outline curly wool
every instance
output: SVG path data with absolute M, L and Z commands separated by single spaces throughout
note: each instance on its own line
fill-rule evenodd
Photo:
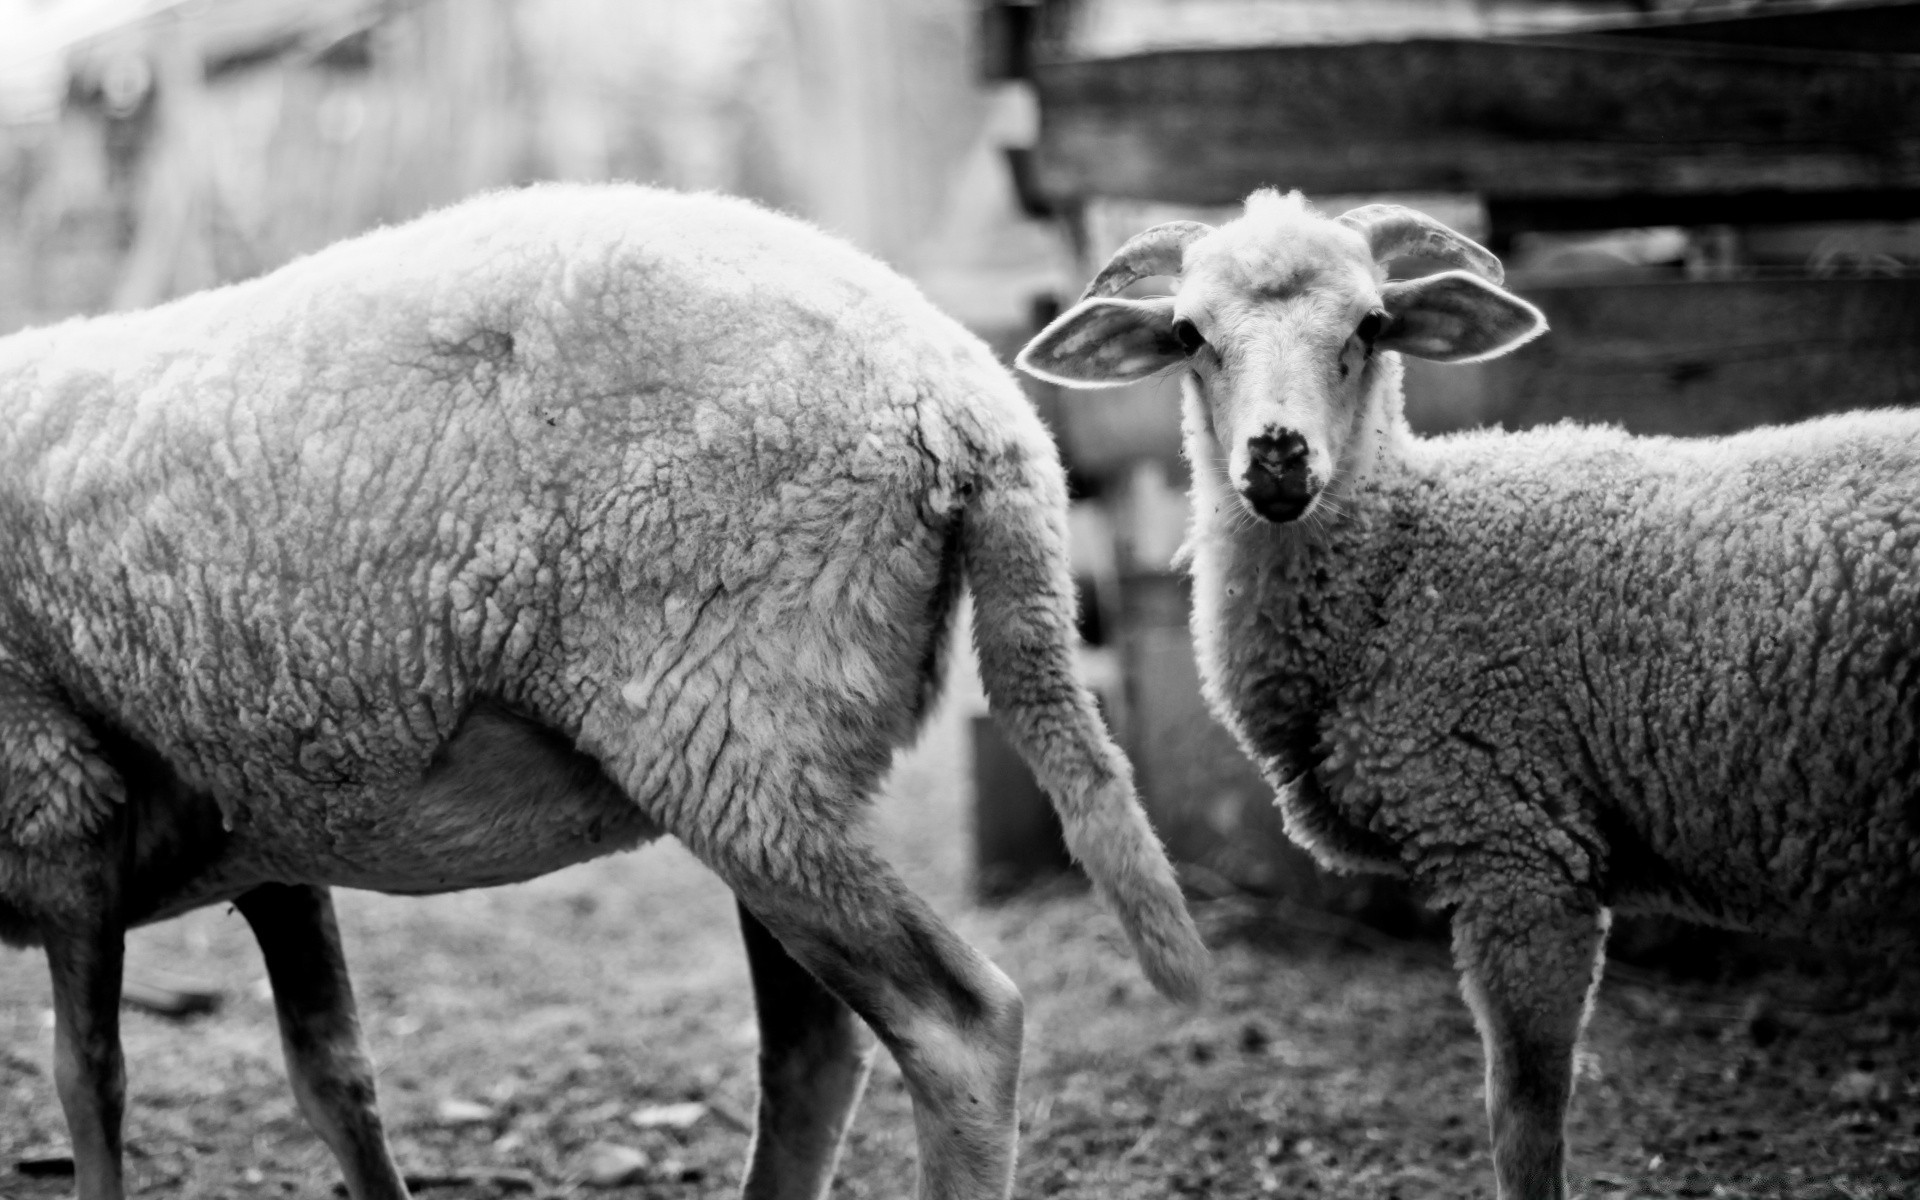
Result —
M 160 747 L 187 787 L 220 803 L 231 858 L 278 864 L 266 873 L 423 891 L 461 878 L 395 878 L 386 804 L 414 783 L 479 696 L 534 714 L 603 762 L 632 765 L 618 780 L 654 826 L 701 830 L 750 856 L 772 853 L 786 820 L 841 822 L 917 725 L 937 678 L 958 570 L 953 532 L 965 495 L 986 478 L 1046 476 L 1053 454 L 1042 427 L 987 351 L 873 259 L 744 202 L 640 189 L 547 186 L 493 196 L 324 250 L 266 277 L 143 312 L 35 329 L 0 342 L 0 671 L 6 802 L 0 805 L 0 897 L 36 890 L 17 879 L 33 862 L 73 856 L 117 800 L 85 767 L 97 735 L 67 712 L 90 713 L 142 745 Z M 797 788 L 791 811 L 743 802 L 763 778 Z M 224 894 L 245 881 L 216 876 L 206 886 Z
M 1070 845 L 1118 912 L 1155 983 L 1182 997 L 1198 989 L 1205 954 L 1119 752 L 1074 673 L 1064 474 L 1044 425 L 990 350 L 879 262 L 800 223 L 739 200 L 626 186 L 546 186 L 492 195 L 310 255 L 268 276 L 140 313 L 61 324 L 0 340 L 0 937 L 31 941 L 37 928 L 84 911 L 123 790 L 133 797 L 130 922 L 152 919 L 275 881 L 423 892 L 509 882 L 671 832 L 736 887 L 805 895 L 852 929 L 886 902 L 856 824 L 894 752 L 913 738 L 939 690 L 962 578 L 973 587 L 982 675 L 995 713 L 1058 807 Z
M 1724 924 L 1847 937 L 1912 927 L 1920 911 L 1920 632 L 1914 550 L 1920 538 L 1920 413 L 1863 413 L 1699 443 L 1575 427 L 1418 440 L 1404 420 L 1400 354 L 1460 363 L 1507 353 L 1546 329 L 1540 310 L 1499 286 L 1504 270 L 1490 252 L 1414 209 L 1382 203 L 1323 218 L 1299 197 L 1256 192 L 1244 215 L 1215 229 L 1187 221 L 1154 227 L 1123 243 L 1083 300 L 1038 333 L 1016 363 L 1066 386 L 1104 386 L 1180 369 L 1186 446 L 1193 469 L 1193 633 L 1208 702 L 1278 787 L 1290 831 L 1330 865 L 1405 871 L 1450 912 L 1455 953 L 1484 1044 L 1494 1164 L 1501 1196 L 1559 1200 L 1567 1194 L 1564 1132 L 1579 1034 L 1597 984 L 1611 908 L 1657 908 Z M 1102 292 L 1105 283 L 1177 272 L 1173 296 L 1128 299 Z M 1415 253 L 1461 269 L 1391 280 L 1386 264 Z
M 1716 439 L 1651 438 L 1567 424 L 1517 434 L 1480 432 L 1417 440 L 1391 411 L 1378 464 L 1340 504 L 1346 514 L 1316 527 L 1196 528 L 1196 641 L 1209 698 L 1281 791 L 1290 830 L 1333 866 L 1403 869 L 1449 908 L 1477 899 L 1489 905 L 1530 878 L 1546 893 L 1581 892 L 1608 906 L 1667 911 L 1727 925 L 1848 936 L 1912 922 L 1920 910 L 1920 412 L 1860 412 Z M 1218 469 L 1196 470 L 1196 512 L 1233 502 Z

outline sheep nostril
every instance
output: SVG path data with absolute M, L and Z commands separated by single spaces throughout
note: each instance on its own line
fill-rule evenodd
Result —
M 1277 435 L 1261 435 L 1249 439 L 1248 446 L 1252 465 L 1257 465 L 1275 476 L 1283 476 L 1299 471 L 1304 473 L 1309 452 L 1304 436 L 1292 430 L 1283 430 Z

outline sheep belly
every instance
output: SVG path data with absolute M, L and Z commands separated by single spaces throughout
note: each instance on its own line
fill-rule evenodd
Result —
M 123 877 L 128 925 L 146 924 L 229 899 L 265 882 L 312 883 L 417 895 L 521 881 L 653 839 L 661 830 L 587 757 L 552 730 L 491 702 L 482 702 L 467 716 L 420 777 L 405 787 L 319 791 L 286 804 L 222 807 L 210 793 L 191 786 L 156 752 L 118 733 L 104 733 L 99 754 L 124 781 L 131 849 Z M 0 941 L 18 945 L 38 943 L 37 916 L 63 907 L 65 892 L 78 885 L 57 846 L 52 857 L 26 849 L 0 847 Z
M 298 830 L 278 827 L 273 811 L 246 812 L 235 835 L 234 867 L 264 876 L 406 894 L 424 894 L 522 881 L 602 855 L 631 848 L 660 835 L 660 828 L 589 758 L 552 729 L 485 700 L 470 713 L 413 786 L 385 797 L 355 796 L 350 803 L 329 803 L 323 845 L 305 845 L 319 831 L 304 821 Z

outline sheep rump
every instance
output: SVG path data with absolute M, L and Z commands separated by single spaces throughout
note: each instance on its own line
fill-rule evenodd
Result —
M 903 1057 L 936 1147 L 926 1187 L 997 1195 L 1009 1177 L 1019 1001 L 1004 977 L 956 940 L 866 847 L 859 818 L 895 750 L 911 740 L 938 694 L 959 587 L 972 584 L 982 671 L 993 709 L 1060 808 L 1071 845 L 1119 913 L 1155 984 L 1179 996 L 1196 990 L 1204 955 L 1120 756 L 1073 672 L 1063 473 L 1043 425 L 988 350 L 882 265 L 804 226 L 741 201 L 625 187 L 549 186 L 497 194 L 331 247 L 264 277 L 138 313 L 65 323 L 0 339 L 0 937 L 47 943 L 58 986 L 73 943 L 270 884 L 428 892 L 518 880 L 670 832 L 723 876 L 741 898 L 750 954 L 791 955 L 839 999 L 820 994 L 818 1045 L 848 1046 L 844 999 Z M 802 1164 L 757 1140 L 753 1172 L 831 1173 L 835 1112 L 859 1095 L 797 1095 L 787 1109 L 815 1108 Z M 75 1129 L 83 1195 L 118 1195 L 97 1161 L 117 1157 L 117 1137 Z M 321 899 L 246 912 L 256 929 L 331 924 Z M 81 1079 L 118 1071 L 81 1031 L 59 1045 Z M 959 1116 L 952 1099 L 984 1088 L 992 1111 Z M 365 1183 L 348 1170 L 353 1195 L 396 1195 L 397 1183 Z

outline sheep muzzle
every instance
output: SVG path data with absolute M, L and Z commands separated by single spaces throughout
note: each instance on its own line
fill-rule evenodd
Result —
M 1309 467 L 1310 453 L 1305 437 L 1290 429 L 1249 438 L 1247 445 L 1249 460 L 1240 480 L 1240 493 L 1250 508 L 1264 519 L 1277 523 L 1286 523 L 1299 519 L 1311 506 L 1323 487 Z

